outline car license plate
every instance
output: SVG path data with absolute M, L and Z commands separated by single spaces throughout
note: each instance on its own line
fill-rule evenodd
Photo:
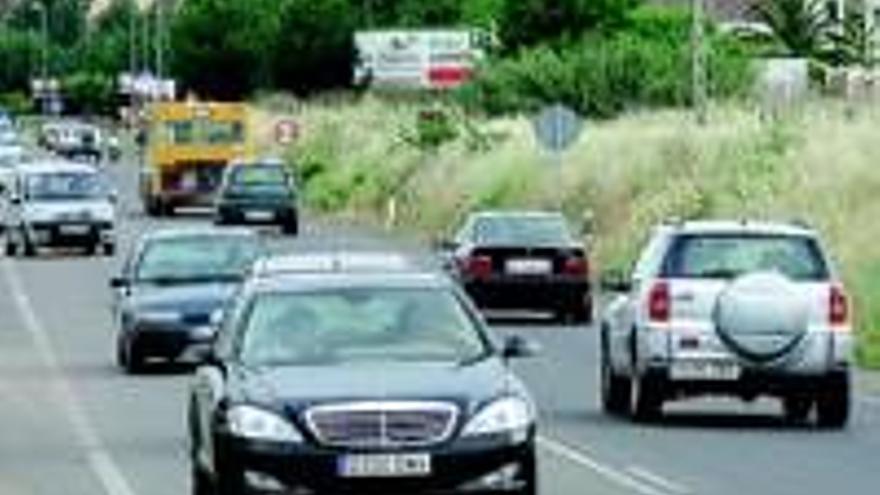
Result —
M 270 211 L 258 210 L 245 211 L 245 218 L 249 221 L 271 221 L 274 217 L 274 213 Z
M 90 231 L 90 227 L 87 225 L 63 225 L 59 227 L 59 232 L 63 235 L 87 235 Z
M 427 454 L 366 454 L 362 455 L 346 455 L 338 458 L 338 473 L 341 478 L 392 478 L 415 477 L 425 477 L 430 475 L 432 471 L 431 455 Z
M 198 175 L 194 172 L 188 172 L 183 174 L 180 181 L 181 189 L 188 191 L 195 191 L 198 187 Z
M 714 381 L 734 381 L 739 379 L 741 374 L 741 367 L 736 363 L 721 361 L 699 360 L 692 361 L 680 361 L 673 364 L 670 374 L 673 380 L 691 380 Z
M 506 262 L 505 269 L 508 274 L 519 275 L 543 275 L 552 273 L 552 264 L 550 260 L 540 259 L 511 259 Z

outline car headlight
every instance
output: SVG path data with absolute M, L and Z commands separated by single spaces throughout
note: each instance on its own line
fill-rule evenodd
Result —
M 218 308 L 211 313 L 210 318 L 210 324 L 215 327 L 217 327 L 221 325 L 223 321 L 224 317 L 224 308 Z
M 505 397 L 491 403 L 478 412 L 468 423 L 463 431 L 463 436 L 471 436 L 510 433 L 515 434 L 525 434 L 534 423 L 535 415 L 532 405 L 527 401 L 518 397 Z
M 299 443 L 303 441 L 302 435 L 297 430 L 295 426 L 283 418 L 271 412 L 252 406 L 242 405 L 233 407 L 228 411 L 227 416 L 230 432 L 237 437 L 255 440 L 294 443 Z
M 138 320 L 143 321 L 161 323 L 176 323 L 178 322 L 183 318 L 179 312 L 167 310 L 145 310 L 137 313 L 136 316 Z

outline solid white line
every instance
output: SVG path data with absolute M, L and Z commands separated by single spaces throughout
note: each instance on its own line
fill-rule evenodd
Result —
M 586 453 L 555 440 L 540 435 L 537 440 L 538 446 L 555 455 L 594 472 L 612 482 L 618 485 L 632 490 L 643 495 L 668 495 L 666 492 L 633 477 L 625 472 L 601 463 Z
M 627 471 L 633 475 L 657 486 L 667 491 L 685 495 L 691 493 L 691 491 L 687 487 L 669 480 L 645 468 L 635 465 L 627 467 Z
M 55 398 L 70 421 L 78 442 L 85 452 L 90 467 L 100 482 L 106 495 L 135 495 L 128 481 L 105 447 L 74 392 L 70 383 L 64 375 L 58 358 L 48 334 L 38 317 L 11 262 L 4 258 L 1 263 L 8 287 L 28 333 L 50 374 L 50 383 L 53 388 Z

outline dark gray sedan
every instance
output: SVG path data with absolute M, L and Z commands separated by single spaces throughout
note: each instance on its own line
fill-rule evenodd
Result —
M 120 276 L 113 279 L 110 285 L 115 289 L 114 316 L 119 326 L 117 342 L 117 363 L 128 372 L 136 372 L 142 369 L 150 358 L 178 359 L 189 349 L 210 341 L 216 320 L 241 281 L 244 272 L 263 251 L 261 238 L 247 230 L 228 229 L 220 230 L 199 228 L 166 230 L 146 235 L 126 261 Z

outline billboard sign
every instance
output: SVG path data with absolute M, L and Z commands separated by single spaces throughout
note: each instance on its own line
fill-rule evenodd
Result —
M 486 37 L 484 33 L 474 30 L 387 30 L 357 32 L 355 38 L 358 61 L 354 71 L 356 84 L 374 87 L 409 89 L 446 89 L 460 86 L 471 78 L 476 65 L 485 53 Z

